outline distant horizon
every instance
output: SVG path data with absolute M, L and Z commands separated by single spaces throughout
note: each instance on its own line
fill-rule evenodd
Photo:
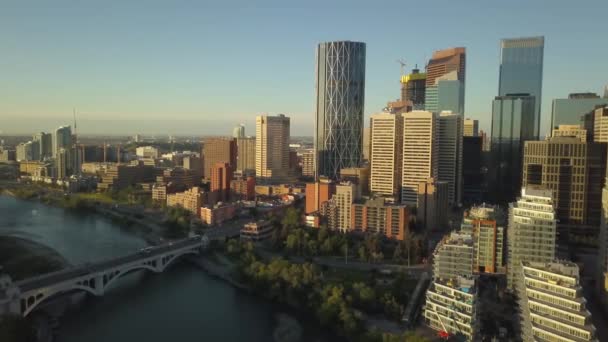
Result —
M 321 42 L 345 40 L 366 42 L 365 126 L 369 125 L 369 117 L 400 96 L 400 67 L 396 60 L 406 60 L 406 74 L 416 65 L 422 70 L 434 51 L 459 46 L 466 47 L 466 93 L 464 118 L 479 119 L 481 129 L 490 133 L 492 99 L 497 96 L 501 38 L 545 36 L 541 118 L 541 136 L 549 131 L 552 99 L 567 98 L 569 93 L 592 92 L 601 96 L 608 82 L 604 57 L 608 47 L 594 43 L 604 41 L 606 1 L 594 0 L 582 4 L 556 0 L 549 6 L 542 2 L 516 0 L 506 3 L 481 1 L 463 4 L 445 0 L 423 3 L 388 0 L 380 6 L 365 2 L 337 0 L 331 4 L 318 0 L 295 4 L 272 0 L 254 4 L 236 1 L 216 4 L 201 2 L 177 3 L 151 2 L 145 5 L 110 0 L 102 3 L 86 4 L 58 0 L 33 4 L 9 0 L 0 13 L 0 38 L 3 42 L 3 74 L 0 80 L 0 130 L 10 135 L 47 130 L 72 122 L 72 107 L 78 111 L 79 130 L 86 134 L 181 134 L 186 135 L 230 132 L 233 127 L 243 122 L 251 133 L 257 113 L 285 114 L 292 119 L 292 135 L 312 135 L 315 104 L 315 47 Z M 422 27 L 421 34 L 410 34 L 410 28 Z M 415 4 L 415 15 L 407 15 Z

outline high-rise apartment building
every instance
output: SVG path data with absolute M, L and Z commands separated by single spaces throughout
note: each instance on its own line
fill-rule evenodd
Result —
M 275 116 L 264 115 L 256 117 L 256 176 L 259 183 L 279 183 L 289 181 L 289 148 L 290 126 L 290 119 L 282 114 Z
M 448 194 L 449 190 L 449 185 L 445 182 L 437 181 L 432 178 L 427 179 L 427 180 L 419 182 L 417 193 L 417 222 L 421 224 L 425 229 L 436 230 L 447 227 L 449 207 L 449 198 Z
M 463 115 L 464 113 L 465 85 L 464 87 L 464 81 L 459 79 L 457 70 L 454 70 L 446 74 L 436 78 L 434 84 L 426 87 L 425 94 L 425 110 L 434 112 L 449 111 Z
M 462 190 L 463 146 L 463 116 L 449 112 L 441 112 L 438 117 L 437 154 L 437 180 L 448 183 L 448 202 L 450 206 L 458 206 L 462 201 Z
M 350 230 L 351 224 L 351 207 L 354 201 L 357 199 L 356 186 L 355 184 L 348 182 L 344 182 L 336 185 L 336 191 L 331 200 L 334 201 L 337 207 L 337 224 L 335 228 L 343 232 Z
M 315 155 L 314 150 L 307 150 L 302 153 L 302 175 L 306 177 L 314 177 L 314 167 Z
M 425 93 L 426 83 L 426 73 L 420 73 L 419 69 L 413 68 L 411 73 L 407 75 L 403 75 L 401 78 L 401 101 L 406 102 L 411 102 L 413 110 L 424 110 Z
M 535 98 L 533 116 L 534 116 L 532 132 L 535 137 L 540 136 L 540 115 L 542 92 L 544 41 L 544 37 L 527 37 L 523 38 L 502 39 L 501 44 L 499 82 L 499 96 L 505 96 L 509 94 L 519 94 L 526 93 Z
M 370 190 L 373 194 L 391 198 L 395 201 L 398 201 L 400 193 L 403 159 L 403 118 L 401 114 L 380 113 L 372 115 L 370 119 L 371 139 L 371 175 Z
M 453 232 L 444 237 L 437 245 L 433 254 L 433 277 L 436 279 L 445 279 L 443 280 L 453 279 L 461 276 L 471 278 L 473 274 L 474 243 L 471 235 L 467 233 L 457 232 Z
M 493 273 L 502 272 L 504 268 L 504 225 L 506 222 L 503 212 L 497 207 L 489 206 L 484 205 L 478 206 L 474 206 L 465 212 L 461 226 L 461 232 L 470 234 L 474 242 L 473 269 L 475 273 Z
M 438 145 L 436 139 L 438 132 L 437 114 L 426 111 L 413 111 L 403 114 L 404 129 L 403 130 L 403 150 L 402 185 L 401 201 L 405 204 L 415 205 L 417 202 L 417 192 L 418 186 L 421 181 L 425 181 L 429 178 L 436 178 L 437 174 L 437 151 Z
M 464 121 L 463 135 L 466 137 L 477 137 L 479 134 L 479 121 L 474 119 L 466 118 Z
M 72 146 L 72 132 L 70 126 L 62 126 L 57 128 L 54 133 L 52 139 L 52 149 L 53 157 L 55 157 L 61 148 L 70 149 Z
M 234 127 L 233 130 L 233 135 L 232 133 L 233 138 L 237 139 L 241 138 L 245 138 L 245 128 L 244 124 L 240 124 L 240 125 Z
M 497 96 L 493 102 L 491 144 L 490 192 L 494 197 L 495 202 L 505 203 L 514 199 L 521 187 L 522 165 L 524 142 L 530 140 L 538 140 L 538 135 L 534 132 L 535 122 L 535 98 L 526 94 L 512 94 L 507 96 Z
M 556 128 L 561 125 L 580 125 L 582 120 L 582 116 L 593 111 L 597 106 L 604 105 L 608 105 L 608 98 L 600 98 L 597 94 L 589 93 L 585 93 L 583 94 L 569 94 L 568 99 L 553 99 L 552 104 L 551 129 Z
M 586 142 L 584 136 L 573 131 L 567 126 L 559 126 L 558 135 L 562 127 L 573 135 L 571 136 L 555 136 L 543 141 L 529 141 L 525 143 L 523 162 L 523 186 L 532 185 L 540 185 L 552 191 L 553 197 L 553 205 L 555 209 L 558 221 L 558 230 L 561 238 L 576 237 L 598 236 L 601 216 L 601 191 L 603 182 L 606 175 L 606 144 Z
M 460 276 L 452 279 L 434 279 L 431 283 L 426 293 L 425 303 L 423 309 L 423 315 L 425 324 L 434 330 L 438 331 L 440 336 L 458 336 L 461 341 L 478 341 L 477 290 L 474 279 Z
M 386 237 L 399 240 L 403 240 L 409 232 L 409 213 L 408 208 L 404 205 L 387 204 L 383 198 L 380 197 L 367 200 L 362 203 L 352 203 L 351 224 L 350 229 L 373 234 L 381 234 Z
M 319 43 L 316 53 L 316 107 L 315 128 L 316 178 L 324 176 L 337 180 L 341 168 L 358 167 L 361 161 L 363 146 L 363 119 L 365 79 L 365 43 L 346 41 Z
M 39 152 L 38 152 L 40 160 L 43 160 L 44 158 L 48 158 L 52 157 L 53 153 L 53 144 L 52 133 L 47 133 L 42 132 L 36 133 L 33 137 L 33 141 L 38 142 Z
M 236 170 L 241 173 L 245 175 L 254 175 L 256 167 L 255 161 L 256 155 L 256 138 L 246 137 L 248 138 L 243 137 L 243 138 L 236 138 L 237 148 L 237 163 Z
M 562 261 L 554 262 L 538 262 L 522 261 L 517 283 L 518 303 L 520 315 L 521 337 L 524 342 L 543 341 L 598 341 L 595 327 L 592 322 L 591 314 L 586 306 L 587 301 L 583 295 L 583 288 L 581 284 L 578 266 L 574 263 Z
M 556 249 L 556 226 L 557 220 L 554 209 L 551 190 L 544 189 L 536 186 L 531 186 L 522 189 L 520 198 L 509 205 L 509 225 L 507 231 L 507 283 L 509 289 L 515 290 L 517 276 L 521 273 L 521 265 L 523 261 L 532 262 L 550 262 L 554 260 Z
M 210 201 L 212 205 L 218 202 L 225 202 L 229 200 L 230 190 L 230 184 L 232 180 L 232 173 L 231 165 L 225 162 L 221 162 L 214 165 L 211 170 L 211 181 L 210 188 L 211 192 L 210 197 Z
M 228 163 L 233 169 L 237 162 L 237 148 L 235 139 L 226 137 L 213 137 L 211 138 L 205 138 L 203 145 L 203 150 L 204 176 L 207 179 L 211 179 L 211 168 L 217 163 Z

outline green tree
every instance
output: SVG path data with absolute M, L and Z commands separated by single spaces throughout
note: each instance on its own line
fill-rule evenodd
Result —
M 300 225 L 300 215 L 298 210 L 293 207 L 289 207 L 286 211 L 283 219 L 281 222 L 283 227 L 285 227 L 288 231 L 292 230 L 296 228 Z

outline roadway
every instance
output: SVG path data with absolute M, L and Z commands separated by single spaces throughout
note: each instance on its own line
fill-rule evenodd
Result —
M 201 241 L 201 237 L 197 236 L 175 242 L 171 242 L 166 244 L 154 247 L 149 247 L 128 255 L 116 258 L 105 260 L 98 262 L 80 265 L 63 270 L 38 276 L 33 278 L 25 279 L 15 283 L 20 289 L 22 293 L 35 289 L 49 286 L 63 281 L 96 273 L 122 265 L 134 262 L 138 260 L 151 258 L 174 250 L 178 250 L 186 247 L 200 245 Z

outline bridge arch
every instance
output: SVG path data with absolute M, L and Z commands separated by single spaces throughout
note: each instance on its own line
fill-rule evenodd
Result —
M 162 272 L 172 265 L 174 261 L 183 256 L 187 254 L 197 255 L 199 254 L 198 250 L 185 250 L 174 254 L 169 257 L 165 262 L 161 262 L 159 266 L 161 272 Z
M 155 267 L 149 264 L 144 263 L 140 264 L 134 265 L 124 269 L 117 269 L 115 272 L 117 273 L 108 272 L 103 275 L 108 277 L 107 281 L 102 281 L 101 288 L 104 292 L 110 285 L 123 276 L 136 271 L 141 270 L 148 270 L 156 273 L 163 272 L 157 267 L 159 266 Z M 111 277 L 110 274 L 114 274 Z
M 93 295 L 97 296 L 99 295 L 95 289 L 91 287 L 77 284 L 72 284 L 67 288 L 59 289 L 50 287 L 51 291 L 41 291 L 33 293 L 21 299 L 23 301 L 25 301 L 25 309 L 22 314 L 23 318 L 28 315 L 42 303 L 54 297 L 59 294 L 76 290 L 84 291 Z

